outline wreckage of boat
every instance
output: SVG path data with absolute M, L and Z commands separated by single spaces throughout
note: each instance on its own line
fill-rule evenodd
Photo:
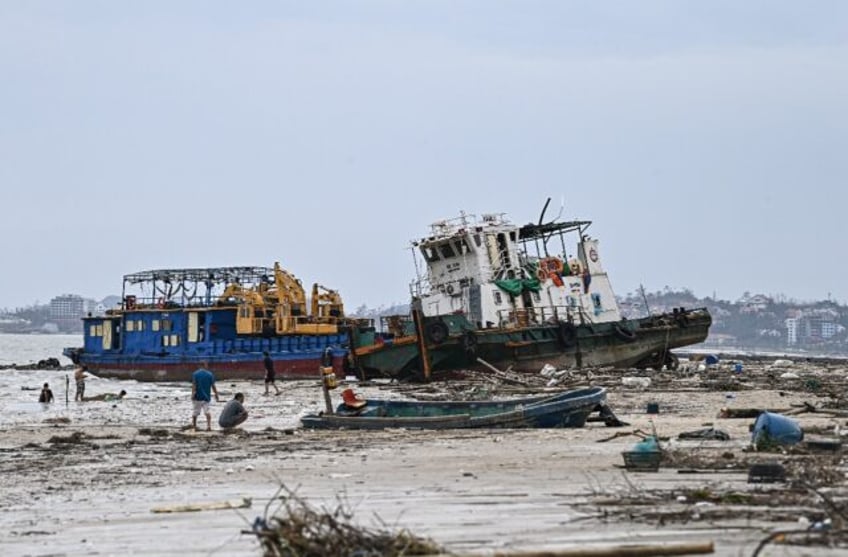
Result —
M 605 404 L 606 392 L 601 386 L 545 395 L 505 400 L 475 401 L 407 401 L 352 398 L 350 389 L 344 394 L 344 401 L 334 411 L 303 416 L 301 420 L 303 427 L 317 429 L 380 429 L 391 428 L 424 429 L 511 428 L 578 428 L 583 426 L 590 415 L 596 411 L 607 420 L 608 425 L 619 424 L 613 413 Z
M 480 217 L 464 214 L 457 218 L 433 223 L 430 234 L 413 242 L 413 252 L 424 261 L 415 267 L 421 270 L 411 285 L 412 315 L 384 317 L 378 327 L 352 329 L 352 358 L 363 376 L 428 377 L 441 370 L 498 368 L 537 372 L 547 363 L 559 369 L 601 366 L 675 368 L 678 360 L 671 350 L 705 341 L 712 319 L 706 308 L 676 308 L 671 312 L 634 319 L 622 318 L 608 275 L 603 266 L 599 242 L 587 234 L 591 221 L 545 222 L 517 226 L 501 215 L 491 214 Z

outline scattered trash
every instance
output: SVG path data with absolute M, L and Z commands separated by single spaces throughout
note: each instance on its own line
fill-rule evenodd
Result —
M 780 379 L 799 379 L 799 378 L 798 374 L 791 372 L 786 372 L 780 375 Z
M 803 432 L 800 426 L 796 421 L 779 414 L 766 411 L 760 414 L 753 425 L 752 438 L 752 444 L 759 449 L 767 447 L 774 444 L 783 445 L 793 445 L 803 441 Z
M 704 362 L 707 366 L 719 364 L 719 357 L 716 355 L 710 354 L 705 357 Z
M 748 479 L 748 483 L 770 483 L 785 482 L 786 478 L 786 472 L 784 467 L 778 463 L 762 463 L 753 465 L 749 468 Z
M 773 362 L 771 366 L 772 368 L 781 367 L 790 367 L 794 365 L 793 361 L 792 360 L 784 359 L 778 359 Z
M 635 444 L 631 451 L 622 453 L 626 469 L 638 471 L 658 471 L 662 456 L 662 451 L 655 436 L 652 435 L 647 437 Z
M 553 365 L 549 364 L 545 364 L 540 371 L 540 374 L 545 377 L 552 377 L 555 372 L 557 371 L 555 367 Z
M 711 440 L 730 441 L 730 436 L 727 432 L 710 427 L 693 431 L 683 432 L 678 435 L 678 439 L 693 439 Z
M 646 389 L 651 386 L 651 379 L 648 377 L 622 377 L 621 382 L 623 386 L 631 388 Z

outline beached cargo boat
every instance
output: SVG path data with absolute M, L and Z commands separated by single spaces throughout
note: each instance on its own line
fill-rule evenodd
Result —
M 599 386 L 547 395 L 495 401 L 404 401 L 377 399 L 367 399 L 339 404 L 334 413 L 311 414 L 300 418 L 304 427 L 319 429 L 375 429 L 396 428 L 419 429 L 515 428 L 582 428 L 590 414 L 598 412 L 612 420 L 616 416 L 605 406 L 606 390 Z
M 423 257 L 423 264 L 416 263 L 416 269 L 423 269 L 411 285 L 412 315 L 385 317 L 380 327 L 370 330 L 359 328 L 352 330 L 352 351 L 356 366 L 367 376 L 429 376 L 436 371 L 458 369 L 490 369 L 489 365 L 504 369 L 538 372 L 546 363 L 559 368 L 602 366 L 676 368 L 678 360 L 670 350 L 705 341 L 712 319 L 706 308 L 676 308 L 671 312 L 634 319 L 623 318 L 602 261 L 599 242 L 587 234 L 591 221 L 547 222 L 517 226 L 501 215 L 483 215 L 481 219 L 463 213 L 459 218 L 433 223 L 430 234 L 413 242 L 413 249 Z
M 219 379 L 260 379 L 264 376 L 263 353 L 267 351 L 274 362 L 277 377 L 281 379 L 315 377 L 324 356 L 330 358 L 334 369 L 341 376 L 348 346 L 348 335 L 344 329 L 343 303 L 339 293 L 315 283 L 308 308 L 306 294 L 299 279 L 276 264 L 272 267 L 242 267 L 154 270 L 124 276 L 121 306 L 100 316 L 84 317 L 84 346 L 65 349 L 64 354 L 99 376 L 158 381 L 186 381 L 205 361 Z

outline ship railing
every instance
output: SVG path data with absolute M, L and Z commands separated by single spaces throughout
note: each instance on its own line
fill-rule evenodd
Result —
M 564 305 L 560 306 L 548 306 L 499 310 L 498 315 L 499 321 L 498 326 L 504 328 L 517 328 L 535 325 L 552 324 L 561 322 L 586 323 L 591 323 L 591 318 L 582 308 L 573 306 Z

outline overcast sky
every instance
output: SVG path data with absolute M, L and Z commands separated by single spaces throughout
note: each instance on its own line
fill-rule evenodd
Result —
M 408 245 L 436 220 L 466 213 L 506 212 L 518 224 L 536 220 L 546 197 L 553 197 L 552 212 L 590 220 L 618 295 L 638 288 L 689 287 L 698 295 L 734 299 L 745 291 L 848 302 L 845 214 L 848 204 L 848 1 L 603 1 L 189 2 L 0 1 L 0 189 L 2 193 L 0 307 L 16 307 L 68 292 L 96 298 L 120 292 L 122 274 L 155 268 L 282 264 L 308 284 L 317 281 L 340 290 L 349 306 L 405 302 L 414 269 Z

